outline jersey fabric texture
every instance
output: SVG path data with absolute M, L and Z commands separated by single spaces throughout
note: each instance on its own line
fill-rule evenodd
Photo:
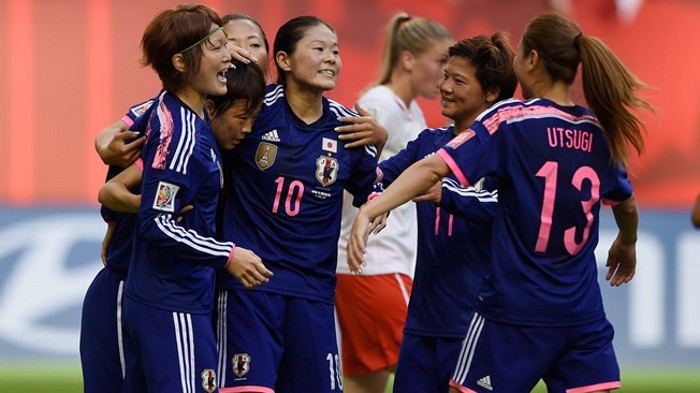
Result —
M 335 393 L 342 392 L 342 383 L 336 337 L 333 306 L 324 302 L 260 291 L 224 290 L 218 292 L 217 305 L 218 318 L 217 329 L 219 348 L 219 373 L 221 380 L 219 392 L 224 393 L 248 392 L 271 393 L 293 393 L 304 392 Z
M 412 277 L 415 265 L 417 228 L 416 208 L 412 202 L 391 210 L 390 224 L 378 234 L 370 236 L 367 242 L 365 255 L 366 265 L 363 269 L 362 276 L 380 274 L 401 273 Z M 408 142 L 415 139 L 421 131 L 427 128 L 423 113 L 416 102 L 412 100 L 408 107 L 391 89 L 385 86 L 374 86 L 359 98 L 358 104 L 370 113 L 388 132 L 388 138 L 380 156 L 380 161 L 386 160 L 404 148 Z M 351 274 L 347 262 L 347 253 L 346 249 L 352 225 L 358 210 L 347 198 L 343 204 L 341 233 L 338 243 L 338 273 Z
M 611 325 L 605 318 L 583 325 L 554 327 L 509 325 L 487 320 L 475 313 L 463 344 L 450 385 L 462 392 L 530 392 L 542 377 L 549 393 L 577 393 L 606 391 L 620 388 L 620 373 L 612 343 L 614 333 Z
M 348 149 L 338 139 L 334 128 L 342 125 L 337 118 L 358 115 L 332 100 L 323 98 L 323 115 L 311 124 L 306 124 L 293 113 L 286 100 L 283 86 L 270 85 L 263 106 L 251 132 L 235 149 L 226 165 L 232 168 L 231 189 L 226 198 L 222 218 L 222 239 L 235 239 L 238 245 L 253 250 L 274 274 L 270 282 L 252 289 L 332 303 L 336 282 L 337 240 L 339 235 L 343 188 L 354 194 L 356 204 L 364 204 L 378 180 L 376 150 L 373 146 Z M 219 274 L 218 287 L 243 289 L 242 285 L 229 275 Z
M 416 204 L 419 224 L 417 264 L 404 332 L 417 335 L 452 338 L 463 337 L 468 326 L 470 316 L 476 304 L 477 294 L 488 271 L 490 255 L 491 231 L 490 221 L 496 213 L 498 198 L 495 178 L 488 177 L 469 187 L 461 187 L 453 177 L 446 177 L 442 183 L 442 207 L 432 202 L 420 202 Z M 454 130 L 452 126 L 446 128 L 426 129 L 395 156 L 380 163 L 384 187 L 388 186 L 410 165 L 434 153 L 454 137 Z M 390 214 L 387 224 L 393 226 Z M 459 212 L 460 216 L 452 215 L 451 211 Z
M 508 100 L 497 104 L 480 115 L 472 126 L 438 152 L 461 183 L 467 184 L 486 175 L 496 175 L 499 185 L 499 208 L 494 220 L 492 258 L 492 271 L 479 295 L 478 312 L 487 319 L 511 324 L 539 326 L 570 326 L 588 323 L 605 318 L 598 282 L 594 251 L 598 241 L 599 212 L 601 201 L 620 202 L 630 197 L 632 190 L 624 169 L 612 164 L 609 147 L 599 123 L 589 109 L 579 106 L 565 107 L 545 99 L 536 99 L 531 101 Z
M 234 247 L 233 243 L 214 241 L 216 207 L 223 180 L 218 149 L 208 121 L 201 118 L 174 95 L 165 91 L 160 97 L 150 118 L 143 155 L 144 165 L 141 206 L 138 217 L 139 235 L 134 238 L 134 247 L 125 292 L 127 297 L 149 306 L 166 310 L 206 314 L 213 310 L 214 279 L 214 268 L 222 268 L 227 263 Z M 182 222 L 176 222 L 174 216 L 186 205 L 191 205 L 195 208 L 183 216 Z
M 104 220 L 114 227 L 108 245 L 106 266 L 99 272 L 86 292 L 82 310 L 80 338 L 80 354 L 85 392 L 121 392 L 125 373 L 123 338 L 123 287 L 127 272 L 132 250 L 134 233 L 136 225 L 136 214 L 114 212 L 102 205 L 101 214 Z M 134 130 L 145 131 L 153 99 L 131 108 L 123 120 Z M 107 171 L 106 182 L 124 169 L 112 164 Z

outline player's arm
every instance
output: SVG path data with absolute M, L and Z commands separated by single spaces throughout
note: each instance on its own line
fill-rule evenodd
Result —
M 609 250 L 606 266 L 609 268 L 606 277 L 612 286 L 618 286 L 628 282 L 633 278 L 636 268 L 636 250 L 638 219 L 638 209 L 635 197 L 632 195 L 625 201 L 612 206 L 614 217 L 619 231 Z
M 491 222 L 495 216 L 498 204 L 498 192 L 496 186 L 496 179 L 489 176 L 483 178 L 472 185 L 465 187 L 453 178 L 449 177 L 444 178 L 429 190 L 415 198 L 414 201 L 418 202 L 426 200 L 431 200 L 450 213 L 458 217 L 468 220 L 472 220 L 484 222 Z
M 95 143 L 95 147 L 98 154 L 104 163 L 108 165 L 117 165 L 122 167 L 126 167 L 130 165 L 140 156 L 142 147 L 145 137 L 139 137 L 139 132 L 133 132 L 128 130 L 129 126 L 124 120 L 120 120 L 101 131 L 96 138 Z
M 388 212 L 392 209 L 405 203 L 429 188 L 449 173 L 449 168 L 443 159 L 435 154 L 414 164 L 401 174 L 384 192 L 361 207 L 353 224 L 348 245 L 348 261 L 351 271 L 359 271 L 364 263 L 364 254 L 368 232 L 372 227 L 373 221 L 379 216 Z
M 360 116 L 354 117 L 340 117 L 339 121 L 349 124 L 342 126 L 336 128 L 336 132 L 340 134 L 338 138 L 346 143 L 345 147 L 350 148 L 367 145 L 374 145 L 380 154 L 388 138 L 388 132 L 376 118 L 358 104 L 354 106 Z
M 693 224 L 696 228 L 700 228 L 700 195 L 699 193 L 696 199 L 692 210 L 691 219 Z
M 139 160 L 125 169 L 102 186 L 98 194 L 98 199 L 101 204 L 116 212 L 135 213 L 139 211 L 141 200 L 141 196 L 138 192 L 141 183 L 142 175 L 142 161 Z

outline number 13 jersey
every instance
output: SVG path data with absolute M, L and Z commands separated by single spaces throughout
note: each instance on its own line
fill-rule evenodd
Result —
M 604 317 L 594 252 L 598 239 L 600 201 L 621 202 L 630 197 L 632 190 L 624 169 L 612 163 L 609 146 L 598 121 L 589 109 L 579 106 L 560 106 L 546 99 L 537 99 L 529 101 L 509 100 L 495 105 L 479 116 L 469 129 L 456 137 L 437 153 L 446 161 L 457 178 L 466 183 L 489 174 L 499 177 L 499 208 L 493 224 L 492 253 L 492 271 L 479 295 L 478 312 L 488 318 L 507 323 L 537 326 L 565 326 L 587 323 Z

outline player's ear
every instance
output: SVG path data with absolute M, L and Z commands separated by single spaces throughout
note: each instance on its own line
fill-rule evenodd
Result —
M 414 68 L 415 57 L 414 56 L 411 52 L 407 50 L 403 50 L 399 55 L 399 61 L 402 66 L 405 70 L 410 71 Z
M 489 90 L 485 92 L 485 101 L 489 103 L 489 105 L 494 103 L 498 97 L 500 93 L 500 89 L 496 87 L 488 89 Z
M 173 65 L 176 70 L 182 73 L 186 72 L 187 67 L 186 66 L 183 54 L 182 53 L 178 53 L 174 55 L 173 55 L 171 59 Z
M 204 104 L 205 108 L 210 118 L 212 118 L 214 113 L 214 103 L 210 100 L 206 99 Z
M 275 60 L 280 69 L 287 72 L 291 71 L 290 60 L 289 56 L 286 52 L 282 51 L 280 51 L 275 54 Z

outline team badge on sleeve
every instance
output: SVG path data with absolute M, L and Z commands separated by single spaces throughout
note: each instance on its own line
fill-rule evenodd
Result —
M 201 374 L 202 382 L 202 386 L 205 391 L 209 393 L 213 393 L 213 392 L 217 391 L 218 384 L 216 378 L 216 372 L 212 369 L 205 369 Z
M 232 361 L 232 370 L 233 374 L 240 378 L 244 377 L 248 372 L 250 367 L 250 363 L 251 359 L 248 353 L 238 353 L 233 356 Z
M 255 162 L 259 169 L 265 170 L 271 167 L 274 163 L 276 158 L 277 150 L 277 146 L 273 144 L 265 142 L 261 142 L 258 146 L 255 156 Z
M 336 181 L 339 165 L 338 161 L 329 155 L 327 156 L 322 156 L 317 159 L 316 162 L 317 167 L 316 172 L 316 177 L 319 182 L 324 186 L 328 186 L 332 184 Z
M 153 204 L 152 209 L 158 210 L 166 212 L 174 212 L 175 206 L 175 196 L 179 190 L 179 186 L 172 184 L 166 182 L 160 181 L 158 185 L 157 190 Z
M 136 117 L 140 117 L 141 116 L 148 110 L 155 100 L 151 99 L 140 104 L 134 106 L 130 108 L 130 112 Z

